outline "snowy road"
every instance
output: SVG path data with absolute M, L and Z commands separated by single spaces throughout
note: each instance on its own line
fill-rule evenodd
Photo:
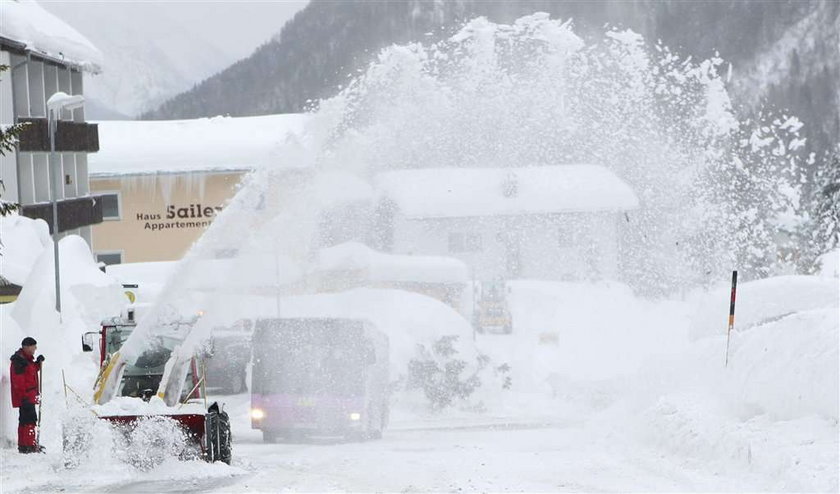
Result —
M 719 478 L 715 483 L 712 475 L 681 472 L 675 477 L 678 466 L 650 455 L 639 457 L 639 451 L 620 451 L 600 440 L 590 441 L 583 429 L 539 426 L 532 428 L 518 426 L 514 428 L 454 429 L 390 431 L 382 441 L 362 444 L 330 444 L 270 445 L 248 442 L 238 444 L 243 466 L 255 473 L 235 485 L 237 490 L 258 492 L 275 489 L 298 491 L 398 491 L 402 492 L 425 491 L 465 492 L 508 491 L 586 491 L 619 490 L 632 486 L 640 490 L 674 491 L 692 484 L 712 489 L 734 485 Z M 216 490 L 222 492 L 231 485 Z
M 667 315 L 668 304 L 648 304 L 612 297 L 612 311 L 582 310 L 588 321 L 579 334 L 569 331 L 563 346 L 541 345 L 536 338 L 484 337 L 477 341 L 495 361 L 511 363 L 515 389 L 502 391 L 489 382 L 471 401 L 432 414 L 422 393 L 395 392 L 392 398 L 392 422 L 382 440 L 357 443 L 322 438 L 295 444 L 264 444 L 260 431 L 250 429 L 248 393 L 218 397 L 232 418 L 234 457 L 232 466 L 168 458 L 150 470 L 140 470 L 122 460 L 106 442 L 108 432 L 96 436 L 103 446 L 92 449 L 79 468 L 64 469 L 59 430 L 46 421 L 44 439 L 49 455 L 19 455 L 12 449 L 0 448 L 0 492 L 436 492 L 571 491 L 838 492 L 837 395 L 826 391 L 837 390 L 837 308 L 802 311 L 733 338 L 730 366 L 723 368 L 719 358 L 724 339 L 713 336 L 690 344 L 673 329 L 680 313 Z M 626 337 L 623 326 L 641 327 L 653 311 L 662 316 L 660 325 Z M 561 321 L 533 317 L 533 325 L 560 327 Z M 534 376 L 551 371 L 542 386 Z M 538 296 L 523 299 L 533 305 L 541 303 Z
M 829 456 L 812 456 L 806 472 L 780 471 L 768 476 L 768 467 L 789 454 L 785 445 L 764 442 L 765 452 L 756 441 L 755 451 L 743 454 L 736 451 L 719 461 L 710 461 L 695 453 L 683 454 L 649 442 L 625 418 L 621 409 L 590 410 L 591 414 L 557 413 L 546 421 L 548 407 L 563 410 L 562 400 L 544 400 L 531 412 L 518 417 L 455 413 L 419 417 L 396 410 L 394 423 L 382 440 L 357 443 L 318 438 L 302 443 L 263 443 L 260 432 L 250 429 L 247 416 L 248 394 L 223 397 L 234 420 L 234 465 L 181 462 L 170 458 L 152 471 L 142 472 L 113 458 L 110 452 L 104 452 L 76 470 L 63 469 L 60 454 L 18 456 L 13 450 L 3 450 L 3 492 L 317 492 L 352 491 L 356 492 L 619 491 L 801 491 L 805 487 L 836 486 L 836 476 L 825 472 L 836 460 L 837 442 L 814 445 L 814 451 L 829 452 Z M 799 484 L 795 482 L 815 475 L 823 477 L 823 483 Z M 804 423 L 791 423 L 789 428 L 807 431 Z M 796 445 L 795 455 L 805 455 L 807 447 Z M 815 437 L 827 437 L 811 424 Z M 836 425 L 824 424 L 829 432 Z

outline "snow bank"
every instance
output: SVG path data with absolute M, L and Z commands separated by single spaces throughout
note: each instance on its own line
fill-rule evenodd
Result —
M 223 321 L 218 317 L 224 312 L 224 319 L 229 323 L 245 318 L 277 317 L 278 306 L 282 317 L 330 317 L 368 320 L 389 337 L 392 379 L 406 372 L 408 362 L 415 357 L 417 344 L 429 345 L 441 337 L 452 335 L 459 337 L 454 347 L 467 359 L 476 356 L 470 324 L 452 308 L 437 300 L 427 296 L 401 290 L 359 288 L 343 292 L 285 297 L 229 297 L 227 307 L 210 308 L 205 315 L 208 320 Z
M 838 483 L 838 449 L 836 424 L 816 416 L 807 416 L 791 420 L 776 421 L 765 415 L 754 415 L 742 421 L 734 417 L 728 407 L 713 396 L 686 391 L 662 397 L 651 407 L 640 415 L 628 429 L 655 448 L 659 455 L 671 458 L 688 468 L 698 464 L 723 477 L 738 478 L 742 485 L 723 484 L 720 490 L 783 492 L 836 492 Z
M 570 380 L 592 382 L 631 374 L 643 366 L 652 356 L 676 351 L 684 346 L 684 335 L 672 324 L 685 316 L 679 304 L 650 302 L 635 296 L 626 285 L 612 282 L 598 283 L 581 283 L 522 280 L 509 282 L 511 293 L 509 299 L 515 337 L 500 342 L 504 351 L 513 353 L 514 361 L 498 357 L 502 361 L 508 361 L 512 366 L 515 386 L 527 385 L 533 388 L 545 388 L 551 381 L 555 388 L 567 386 Z
M 557 416 L 584 422 L 613 445 L 627 444 L 634 451 L 665 455 L 688 470 L 695 464 L 743 482 L 743 486 L 728 485 L 737 490 L 806 491 L 835 491 L 838 484 L 838 412 L 840 325 L 836 300 L 824 295 L 825 286 L 818 277 L 782 277 L 744 284 L 746 294 L 760 294 L 766 305 L 753 304 L 755 326 L 732 335 L 728 366 L 724 367 L 725 334 L 690 340 L 688 331 L 694 307 L 689 302 L 646 301 L 619 284 L 583 284 L 525 281 L 510 282 L 510 304 L 513 315 L 512 336 L 482 335 L 477 342 L 482 351 L 511 366 L 514 384 L 512 397 L 525 403 L 540 403 L 526 394 L 549 389 L 560 399 L 548 404 Z M 818 299 L 819 308 L 808 308 L 807 298 Z M 790 297 L 791 290 L 803 297 Z
M 123 263 L 106 266 L 106 273 L 114 277 L 122 283 L 126 283 L 143 285 L 150 283 L 164 283 L 167 279 L 175 270 L 177 263 L 176 261 L 163 261 L 159 262 Z
M 840 385 L 838 374 L 840 339 L 840 324 L 837 307 L 802 311 L 762 325 L 749 332 L 735 335 L 732 340 L 729 375 L 727 381 L 731 400 L 754 413 L 765 413 L 777 420 L 791 419 L 816 414 L 838 420 L 838 392 Z
M 395 201 L 406 217 L 466 217 L 496 215 L 533 214 L 578 211 L 618 211 L 636 209 L 639 203 L 634 191 L 622 180 L 607 168 L 596 165 L 574 165 L 496 168 L 437 168 L 402 170 L 382 173 L 376 177 L 376 183 L 390 199 Z
M 430 345 L 443 336 L 459 336 L 455 346 L 463 358 L 476 357 L 472 341 L 472 329 L 469 323 L 452 308 L 433 298 L 418 294 L 399 290 L 371 289 L 362 288 L 339 293 L 311 295 L 286 298 L 281 304 L 281 312 L 284 317 L 341 317 L 367 319 L 389 337 L 391 370 L 394 378 L 405 372 L 409 361 L 416 356 L 416 348 L 418 344 Z
M 53 250 L 51 242 L 43 244 L 43 222 L 21 219 L 16 222 L 15 236 L 3 239 L 11 245 L 26 245 L 32 250 L 23 255 L 17 255 L 17 246 L 9 251 L 10 258 L 25 275 L 21 293 L 16 302 L 3 306 L 0 312 L 2 331 L 0 346 L 3 355 L 9 356 L 17 350 L 24 336 L 33 336 L 38 342 L 38 352 L 44 355 L 42 409 L 53 418 L 42 423 L 41 441 L 50 448 L 60 449 L 61 431 L 60 417 L 65 406 L 65 395 L 62 384 L 63 379 L 85 400 L 96 376 L 98 365 L 92 354 L 83 354 L 81 350 L 81 336 L 84 332 L 98 330 L 101 319 L 119 313 L 127 302 L 119 283 L 99 270 L 87 245 L 81 237 L 69 235 L 59 241 L 61 273 L 62 321 L 55 311 Z M 10 444 L 16 441 L 16 414 L 10 407 L 8 365 L 1 367 L 0 388 L 0 433 Z M 34 262 L 26 268 L 27 262 L 34 258 Z M 75 401 L 76 397 L 71 394 L 69 400 Z
M 819 274 L 824 277 L 832 278 L 836 278 L 840 277 L 840 249 L 836 249 L 827 253 L 826 253 L 819 257 L 817 262 L 819 266 Z
M 829 307 L 837 307 L 840 294 L 840 288 L 836 279 L 797 275 L 768 278 L 744 283 L 738 285 L 734 331 L 743 331 L 769 320 L 800 311 Z M 728 320 L 730 293 L 730 287 L 721 287 L 699 297 L 691 323 L 689 335 L 693 339 L 725 334 Z
M 0 2 L 0 36 L 25 44 L 27 49 L 56 60 L 64 60 L 93 73 L 100 72 L 103 62 L 103 55 L 90 41 L 70 26 L 43 8 L 35 0 L 13 0 Z
M 62 318 L 64 322 L 62 330 L 64 344 L 80 346 L 78 336 L 84 332 L 98 329 L 99 323 L 104 317 L 118 314 L 127 301 L 119 284 L 111 277 L 100 271 L 85 241 L 80 237 L 72 235 L 59 240 L 59 259 L 61 271 Z M 23 287 L 12 314 L 18 324 L 38 340 L 48 340 L 59 336 L 54 332 L 58 326 L 58 315 L 53 311 L 44 309 L 55 307 L 54 249 L 42 249 Z
M 101 150 L 89 156 L 89 172 L 91 177 L 136 174 L 171 173 L 175 172 L 249 170 L 267 165 L 281 166 L 291 168 L 304 167 L 304 163 L 289 162 L 288 149 L 284 149 L 289 142 L 304 138 L 305 125 L 309 117 L 305 114 L 280 114 L 254 117 L 217 117 L 188 120 L 158 121 L 98 121 Z M 137 142 L 155 143 L 154 146 L 137 147 Z
M 470 279 L 467 265 L 458 259 L 438 256 L 420 256 L 387 254 L 376 251 L 359 242 L 348 242 L 320 250 L 318 254 L 317 270 L 326 275 L 336 271 L 362 271 L 366 279 L 373 281 L 394 281 L 444 283 L 465 283 Z
M 0 256 L 0 276 L 15 284 L 22 286 L 32 267 L 43 249 L 52 245 L 48 225 L 42 220 L 34 220 L 26 217 L 14 215 L 0 217 Z

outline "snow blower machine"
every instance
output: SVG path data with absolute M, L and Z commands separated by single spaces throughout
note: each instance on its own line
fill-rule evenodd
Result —
M 91 352 L 98 349 L 100 369 L 94 388 L 94 404 L 90 409 L 98 419 L 106 421 L 122 434 L 121 440 L 128 450 L 137 452 L 145 449 L 145 456 L 161 456 L 154 450 L 162 448 L 184 459 L 202 458 L 209 462 L 219 461 L 230 464 L 232 456 L 230 423 L 228 415 L 218 403 L 207 404 L 204 376 L 205 360 L 209 355 L 183 355 L 179 348 L 191 330 L 196 320 L 177 321 L 157 330 L 147 343 L 143 352 L 130 363 L 120 352 L 125 342 L 137 326 L 133 309 L 129 309 L 121 316 L 103 320 L 99 331 L 86 333 L 83 337 L 83 350 Z M 78 442 L 90 440 L 90 434 L 69 433 L 65 427 L 65 453 L 78 448 Z

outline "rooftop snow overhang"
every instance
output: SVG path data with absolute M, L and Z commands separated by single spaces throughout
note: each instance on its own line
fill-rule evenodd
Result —
M 376 179 L 378 187 L 387 198 L 395 203 L 403 217 L 410 219 L 436 219 L 531 215 L 547 215 L 569 213 L 621 212 L 639 208 L 638 197 L 628 184 L 608 169 L 599 165 L 569 164 L 564 165 L 505 168 L 438 168 L 397 170 L 380 174 Z
M 93 74 L 100 74 L 102 70 L 100 65 L 92 62 L 80 62 L 58 56 L 54 56 L 22 42 L 16 41 L 0 35 L 0 46 L 8 51 L 22 55 L 29 56 L 36 60 L 51 64 L 70 68 L 82 72 L 87 72 Z
M 250 117 L 225 117 L 221 116 L 181 120 L 137 121 L 99 121 L 100 152 L 89 159 L 89 177 L 146 176 L 179 173 L 247 172 L 266 167 L 276 167 L 290 170 L 309 168 L 307 164 L 295 159 L 287 146 L 297 146 L 306 141 L 305 128 L 310 116 L 306 114 L 278 114 Z

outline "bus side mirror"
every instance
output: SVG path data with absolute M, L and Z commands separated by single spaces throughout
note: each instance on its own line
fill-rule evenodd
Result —
M 92 352 L 94 347 L 96 347 L 100 334 L 99 332 L 87 332 L 82 335 L 82 348 L 83 352 Z

